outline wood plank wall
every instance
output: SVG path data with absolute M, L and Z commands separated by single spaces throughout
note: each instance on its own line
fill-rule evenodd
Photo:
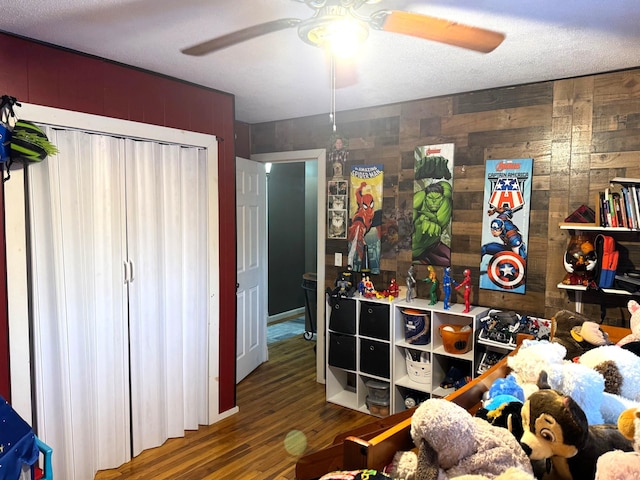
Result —
M 583 203 L 594 207 L 596 193 L 607 186 L 612 176 L 640 177 L 640 69 L 626 71 L 474 92 L 338 113 L 337 118 L 338 131 L 350 142 L 348 167 L 358 164 L 384 164 L 384 213 L 405 205 L 412 206 L 413 154 L 415 146 L 453 142 L 455 146 L 452 270 L 455 278 L 461 278 L 464 268 L 470 268 L 475 283 L 471 303 L 548 318 L 561 309 L 575 310 L 573 293 L 556 288 L 565 273 L 562 260 L 571 232 L 558 229 L 558 223 Z M 528 248 L 529 256 L 526 295 L 479 290 L 478 282 L 483 214 L 486 210 L 483 191 L 486 159 L 534 158 L 534 168 Z M 328 115 L 309 117 L 251 125 L 251 153 L 260 153 L 329 147 L 328 142 L 331 132 Z M 600 303 L 605 303 L 606 323 L 620 324 L 627 319 L 626 298 L 587 294 L 583 311 L 595 320 L 600 320 Z M 400 251 L 394 258 L 382 260 L 382 273 L 373 281 L 380 290 L 395 276 L 402 286 L 410 261 L 410 251 Z M 339 269 L 333 266 L 334 252 L 347 253 L 347 240 L 327 240 L 325 286 L 332 286 Z M 635 232 L 621 239 L 640 269 L 640 237 Z M 426 267 L 417 266 L 417 278 L 427 277 Z M 428 296 L 426 284 L 418 285 L 418 296 Z

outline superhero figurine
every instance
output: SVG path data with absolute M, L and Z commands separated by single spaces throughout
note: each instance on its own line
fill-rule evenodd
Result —
M 332 290 L 327 287 L 327 293 L 334 297 L 340 297 L 345 298 L 353 296 L 356 290 L 351 266 L 349 264 L 346 270 L 340 273 L 338 277 L 335 282 L 335 288 Z
M 414 275 L 414 268 L 412 264 L 407 272 L 406 283 L 407 286 L 406 299 L 407 302 L 411 302 L 414 296 L 414 290 L 416 285 L 416 281 Z
M 449 303 L 451 292 L 451 287 L 453 280 L 450 274 L 452 269 L 448 266 L 444 268 L 444 272 L 442 282 L 443 282 L 444 302 L 444 309 L 450 309 L 450 305 Z
M 465 307 L 462 313 L 468 313 L 470 310 L 470 305 L 471 283 L 471 272 L 469 269 L 465 269 L 463 273 L 464 275 L 464 280 L 460 283 L 455 286 L 456 291 L 463 287 L 464 287 L 464 297 Z
M 429 276 L 422 281 L 430 284 L 430 305 L 435 305 L 437 302 L 437 291 L 438 281 L 436 275 L 435 270 L 433 266 L 429 265 L 427 268 L 429 272 Z
M 393 298 L 397 298 L 399 294 L 399 287 L 397 283 L 395 278 L 392 278 L 389 285 L 387 292 L 388 292 L 388 296 Z

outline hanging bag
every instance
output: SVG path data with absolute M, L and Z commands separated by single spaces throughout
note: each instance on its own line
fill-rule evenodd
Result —
M 5 181 L 10 177 L 9 172 L 11 161 L 11 148 L 12 134 L 16 121 L 15 113 L 13 107 L 16 105 L 20 106 L 15 97 L 11 97 L 7 95 L 3 95 L 0 100 L 0 169 L 2 170 L 6 169 L 6 174 Z
M 595 240 L 595 249 L 597 258 L 597 262 L 595 279 L 598 288 L 609 288 L 613 287 L 617 267 L 619 258 L 619 253 L 616 248 L 616 243 L 614 238 L 607 235 L 599 234 Z

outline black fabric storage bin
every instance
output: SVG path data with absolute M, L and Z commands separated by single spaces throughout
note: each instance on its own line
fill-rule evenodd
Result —
M 390 347 L 389 343 L 366 339 L 360 339 L 360 371 L 369 374 L 384 378 L 390 378 Z
M 390 332 L 389 305 L 379 304 L 367 302 L 362 302 L 360 312 L 359 335 L 386 340 L 390 340 Z
M 356 340 L 354 336 L 330 332 L 329 337 L 329 348 L 328 363 L 332 366 L 349 370 L 356 370 Z
M 356 325 L 355 308 L 356 304 L 354 300 L 338 298 L 330 298 L 330 304 L 331 310 L 329 324 L 329 330 L 336 332 L 350 334 L 355 334 L 356 330 Z

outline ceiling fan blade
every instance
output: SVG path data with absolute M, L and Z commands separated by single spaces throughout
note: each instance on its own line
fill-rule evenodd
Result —
M 420 14 L 401 11 L 382 11 L 372 15 L 372 26 L 381 30 L 435 41 L 484 53 L 489 53 L 501 44 L 505 37 L 502 33 L 462 24 L 438 18 Z
M 299 24 L 302 20 L 293 18 L 286 18 L 260 24 L 246 28 L 215 38 L 181 50 L 182 53 L 194 56 L 201 56 L 259 36 L 293 27 Z

